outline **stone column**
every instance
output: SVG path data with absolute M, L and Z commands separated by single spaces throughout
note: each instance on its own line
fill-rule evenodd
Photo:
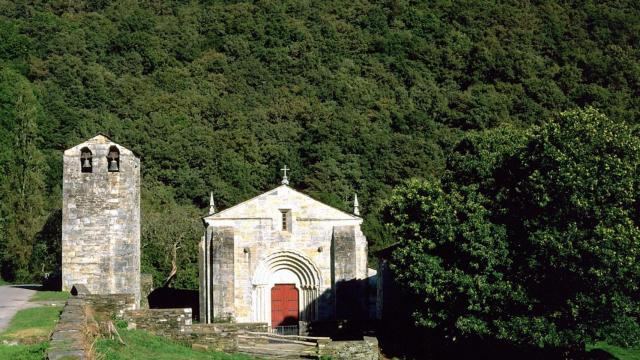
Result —
M 299 310 L 299 320 L 303 321 L 307 319 L 307 288 L 305 287 L 300 287 L 299 292 L 300 299 L 299 303 L 302 304 L 299 306 L 301 306 Z
M 300 294 L 302 307 L 300 313 L 300 321 L 311 321 L 316 320 L 316 309 L 317 303 L 316 299 L 318 292 L 317 288 L 307 286 L 302 288 Z
M 332 283 L 335 313 L 336 318 L 343 319 L 358 317 L 363 310 L 359 302 L 365 294 L 362 282 L 357 280 L 357 256 L 355 226 L 335 226 L 333 229 L 333 234 L 331 254 L 332 258 Z
M 253 297 L 253 322 L 269 322 L 270 302 L 270 290 L 268 284 L 259 284 L 254 286 Z
M 234 295 L 235 291 L 234 270 L 234 229 L 231 227 L 212 227 L 209 254 L 210 256 L 208 260 L 210 267 L 209 273 L 210 279 L 209 283 L 210 287 L 211 321 L 223 318 L 235 317 Z
M 205 235 L 201 239 L 198 246 L 199 252 L 198 260 L 199 278 L 199 297 L 200 319 L 199 319 L 201 323 L 209 323 L 209 314 L 208 310 L 209 308 L 208 304 L 209 300 L 208 294 L 209 290 L 208 288 L 206 260 L 208 258 L 206 250 L 207 237 L 207 233 L 205 230 Z

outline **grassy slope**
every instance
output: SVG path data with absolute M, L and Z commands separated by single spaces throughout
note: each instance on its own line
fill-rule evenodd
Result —
M 60 307 L 37 307 L 22 310 L 17 313 L 12 320 L 8 328 L 0 335 L 0 339 L 19 340 L 23 340 L 30 338 L 36 338 L 47 337 L 54 327 L 58 320 L 61 309 Z
M 640 360 L 640 348 L 623 348 L 616 346 L 608 344 L 605 342 L 599 342 L 592 346 L 588 346 L 588 350 L 595 350 L 597 349 L 602 350 L 608 353 L 617 359 L 622 360 Z
M 236 360 L 253 359 L 245 355 L 233 354 L 228 354 L 217 352 L 202 352 L 193 350 L 187 347 L 164 338 L 156 336 L 141 330 L 134 330 L 118 329 L 127 346 L 120 345 L 114 340 L 102 339 L 96 342 L 96 352 L 103 356 L 104 360 L 152 359 L 155 360 L 198 360 L 202 359 L 215 360 Z
M 27 360 L 36 359 L 41 360 L 44 356 L 44 352 L 48 345 L 48 338 L 58 319 L 61 309 L 60 307 L 38 307 L 36 308 L 25 309 L 16 313 L 9 326 L 4 332 L 0 333 L 0 341 L 6 341 L 10 342 L 19 341 L 21 345 L 5 345 L 0 343 L 0 359 L 6 359 Z M 32 345 L 22 345 L 26 343 Z
M 68 299 L 70 295 L 70 293 L 69 292 L 47 291 L 39 291 L 34 294 L 34 296 L 29 300 L 33 302 L 36 301 L 56 301 L 60 300 L 63 301 Z
M 0 359 L 23 360 L 43 360 L 45 352 L 48 343 L 41 343 L 34 345 L 6 345 L 0 344 Z

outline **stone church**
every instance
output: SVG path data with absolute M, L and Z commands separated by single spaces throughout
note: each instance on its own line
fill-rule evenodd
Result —
M 372 308 L 367 292 L 373 288 L 368 277 L 372 270 L 367 268 L 367 241 L 360 228 L 362 222 L 355 197 L 353 213 L 347 213 L 324 204 L 290 187 L 285 173 L 281 186 L 220 212 L 216 212 L 212 197 L 209 215 L 203 218 L 205 230 L 199 245 L 199 311 L 202 324 L 218 321 L 262 322 L 274 327 L 298 327 L 300 323 L 340 319 L 367 318 Z M 93 294 L 134 294 L 136 303 L 141 301 L 140 241 L 140 160 L 134 153 L 103 135 L 98 135 L 65 151 L 63 161 L 62 258 L 62 288 L 68 292 L 74 284 L 84 284 Z
M 357 198 L 354 199 L 354 213 L 350 214 L 326 205 L 288 186 L 285 166 L 285 175 L 281 186 L 220 212 L 216 212 L 212 197 L 210 214 L 203 218 L 205 231 L 200 243 L 200 321 L 206 323 L 223 320 L 232 320 L 238 322 L 266 322 L 273 328 L 291 326 L 297 327 L 299 323 L 320 320 L 342 319 L 367 312 L 366 280 L 368 275 L 367 260 L 367 241 L 360 228 L 363 219 L 359 217 Z
M 114 142 L 104 135 L 98 135 L 65 151 L 63 157 L 62 255 L 62 289 L 68 292 L 74 284 L 84 284 L 93 294 L 134 294 L 137 304 L 140 300 L 140 160 L 133 152 Z

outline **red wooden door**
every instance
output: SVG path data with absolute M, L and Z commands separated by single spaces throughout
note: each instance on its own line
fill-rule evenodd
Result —
M 299 308 L 298 295 L 298 290 L 296 289 L 294 284 L 276 284 L 271 290 L 271 315 L 272 327 L 294 325 L 298 325 Z

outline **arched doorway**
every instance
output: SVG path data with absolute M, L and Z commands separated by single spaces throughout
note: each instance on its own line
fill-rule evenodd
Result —
M 272 326 L 279 326 L 284 322 L 291 322 L 296 318 L 292 315 L 294 311 L 293 301 L 297 301 L 297 320 L 306 321 L 315 320 L 317 315 L 317 299 L 320 287 L 322 283 L 319 270 L 311 260 L 294 251 L 279 251 L 268 256 L 260 262 L 256 269 L 253 277 L 252 306 L 252 320 L 256 322 L 265 322 Z M 274 294 L 276 298 L 276 308 L 274 313 Z

